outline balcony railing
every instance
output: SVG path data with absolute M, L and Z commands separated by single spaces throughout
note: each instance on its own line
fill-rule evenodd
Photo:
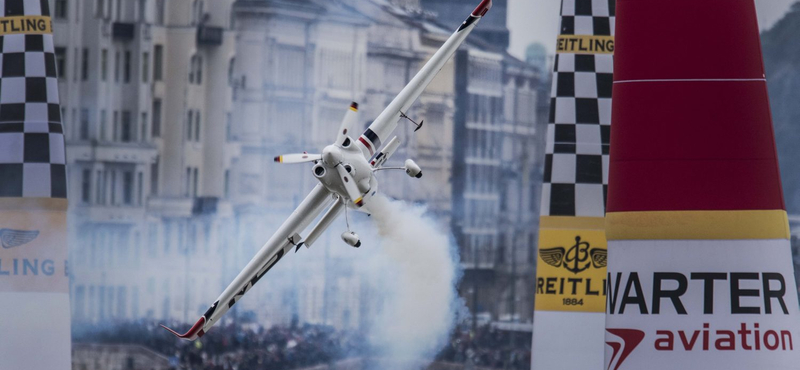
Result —
M 196 197 L 194 201 L 192 209 L 192 215 L 207 215 L 217 213 L 218 197 Z
M 130 23 L 114 22 L 112 26 L 112 36 L 115 41 L 132 41 L 135 37 L 135 23 Z
M 197 29 L 197 42 L 199 45 L 218 46 L 222 44 L 223 32 L 223 28 L 219 27 L 215 27 L 200 25 Z

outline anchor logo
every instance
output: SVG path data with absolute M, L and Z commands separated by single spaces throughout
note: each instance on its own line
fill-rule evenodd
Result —
M 539 254 L 543 261 L 548 264 L 555 267 L 563 267 L 572 273 L 577 274 L 586 270 L 593 266 L 596 268 L 602 268 L 607 266 L 607 250 L 599 248 L 591 248 L 589 242 L 583 241 L 579 235 L 575 237 L 575 244 L 568 249 L 561 246 L 557 247 L 539 250 Z

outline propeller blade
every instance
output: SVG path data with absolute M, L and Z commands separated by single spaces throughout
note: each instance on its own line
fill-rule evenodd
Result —
M 358 121 L 358 103 L 352 102 L 350 106 L 345 115 L 341 123 L 337 136 L 335 143 L 338 147 L 348 146 L 350 144 L 346 142 L 350 140 L 349 135 L 350 131 L 355 127 Z M 347 143 L 348 145 L 344 145 Z
M 354 180 L 344 167 L 344 166 L 340 164 L 336 167 L 343 181 L 344 186 L 350 199 L 356 206 L 360 207 L 363 205 L 362 196 Z
M 277 156 L 273 159 L 277 163 L 293 164 L 317 161 L 321 159 L 321 154 L 315 154 L 301 153 L 299 154 L 290 154 Z

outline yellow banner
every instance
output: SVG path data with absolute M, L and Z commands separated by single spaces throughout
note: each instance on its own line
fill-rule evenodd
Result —
M 50 16 L 14 16 L 0 18 L 0 36 L 4 35 L 21 34 L 52 34 L 52 22 Z
M 614 36 L 601 36 L 579 35 L 559 35 L 557 42 L 557 53 L 590 54 L 614 54 Z
M 0 202 L 0 292 L 49 292 L 68 293 L 66 212 L 61 207 L 66 204 L 66 199 L 44 202 L 36 198 L 25 199 L 3 198 Z M 33 209 L 22 204 L 25 200 L 29 200 L 31 204 L 52 206 L 52 208 Z M 9 206 L 20 206 L 16 210 Z
M 601 218 L 569 217 L 561 217 L 557 219 L 542 216 L 539 243 L 535 306 L 535 310 L 556 311 L 605 312 L 607 250 L 607 244 Z M 591 225 L 600 227 L 584 228 Z M 570 228 L 570 223 L 576 226 Z

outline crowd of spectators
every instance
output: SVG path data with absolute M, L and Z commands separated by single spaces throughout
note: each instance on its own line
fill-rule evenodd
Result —
M 456 327 L 452 333 L 449 345 L 441 351 L 437 357 L 438 361 L 462 363 L 472 365 L 464 367 L 482 367 L 500 369 L 529 370 L 531 362 L 531 332 L 514 332 L 498 330 L 489 325 L 474 329 L 469 326 Z
M 367 339 L 360 333 L 338 331 L 329 326 L 307 324 L 264 328 L 255 324 L 235 325 L 218 325 L 206 335 L 194 342 L 179 340 L 162 329 L 155 322 L 138 321 L 121 323 L 112 326 L 75 325 L 72 339 L 79 343 L 122 344 L 142 345 L 168 357 L 175 368 L 194 370 L 233 370 L 298 369 L 331 363 L 348 358 L 368 357 L 375 352 L 369 347 Z M 531 344 L 530 333 L 517 333 L 497 330 L 487 325 L 473 330 L 470 326 L 455 328 L 448 344 L 438 355 L 436 361 L 464 364 L 466 369 L 478 367 L 500 369 L 528 370 L 530 366 Z M 182 330 L 185 325 L 174 325 Z
M 306 324 L 289 327 L 274 327 L 266 329 L 256 325 L 219 325 L 197 341 L 190 342 L 177 339 L 151 322 L 129 322 L 112 326 L 78 326 L 73 333 L 74 342 L 118 344 L 135 344 L 147 347 L 170 358 L 177 368 L 193 370 L 237 370 L 294 369 L 335 362 L 342 359 L 361 355 L 367 351 L 365 347 L 366 340 L 360 335 L 354 332 L 340 332 L 328 326 Z

